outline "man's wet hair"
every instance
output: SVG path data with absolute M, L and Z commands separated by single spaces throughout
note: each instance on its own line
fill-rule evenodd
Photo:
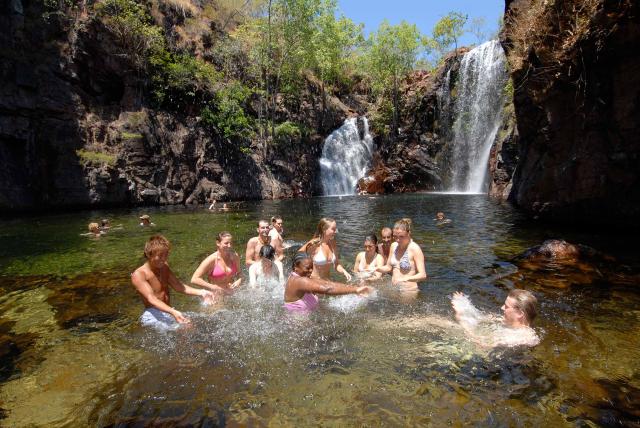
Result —
M 145 245 L 144 250 L 144 256 L 148 259 L 153 256 L 156 252 L 164 250 L 169 251 L 171 247 L 170 243 L 164 236 L 157 234 L 159 235 L 154 235 L 149 238 Z

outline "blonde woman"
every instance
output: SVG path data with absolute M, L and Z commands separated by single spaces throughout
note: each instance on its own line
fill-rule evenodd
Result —
M 217 251 L 212 254 L 203 260 L 192 276 L 191 283 L 208 289 L 215 292 L 227 294 L 240 285 L 242 279 L 239 272 L 240 264 L 240 259 L 238 255 L 234 250 L 232 244 L 232 235 L 228 232 L 220 232 L 216 238 Z
M 377 271 L 385 273 L 392 272 L 392 284 L 399 286 L 401 291 L 418 291 L 418 282 L 427 279 L 424 255 L 419 245 L 412 240 L 411 235 L 412 221 L 408 218 L 403 218 L 396 222 L 393 229 L 393 235 L 395 238 L 395 242 L 391 244 L 389 256 L 386 265 L 377 269 Z
M 334 266 L 336 271 L 344 275 L 347 281 L 351 281 L 351 276 L 341 264 L 335 239 L 337 232 L 337 225 L 335 220 L 331 218 L 322 218 L 319 223 L 313 238 L 298 250 L 309 254 L 313 262 L 313 270 L 310 278 L 330 279 L 331 266 Z

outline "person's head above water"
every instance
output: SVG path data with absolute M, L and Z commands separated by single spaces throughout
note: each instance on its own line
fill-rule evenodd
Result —
M 326 238 L 330 240 L 334 237 L 337 232 L 337 226 L 336 221 L 332 218 L 325 217 L 320 220 L 317 227 L 316 231 L 314 235 L 314 238 L 321 240 Z
M 313 270 L 313 263 L 311 257 L 305 252 L 298 252 L 294 257 L 292 263 L 292 268 L 294 272 L 300 276 L 310 277 Z
M 151 224 L 150 217 L 149 215 L 145 214 L 139 217 L 141 224 L 146 225 L 147 225 Z
M 110 225 L 110 221 L 106 218 L 101 220 L 101 226 L 104 227 L 108 227 Z
M 270 245 L 264 245 L 260 248 L 259 255 L 260 257 L 264 259 L 273 260 L 275 256 L 275 248 Z
M 438 220 L 442 220 L 446 217 L 445 216 L 443 212 L 438 212 L 436 215 L 436 219 Z
M 412 220 L 409 218 L 403 218 L 395 222 L 393 230 L 393 235 L 395 239 L 399 242 L 406 239 L 406 238 L 410 238 L 411 234 Z
M 389 246 L 391 243 L 393 239 L 393 234 L 392 229 L 388 227 L 384 227 L 381 231 L 381 238 L 382 242 L 385 246 Z
M 272 216 L 271 219 L 271 223 L 273 227 L 274 228 L 279 232 L 281 232 L 283 227 L 283 221 L 282 217 L 278 216 Z
M 93 222 L 88 224 L 88 230 L 92 233 L 96 234 L 100 232 L 98 223 Z
M 266 220 L 262 219 L 258 221 L 257 227 L 257 231 L 259 236 L 264 237 L 268 236 L 270 228 L 269 227 L 269 222 Z
M 232 251 L 232 234 L 227 231 L 223 231 L 218 233 L 216 237 L 216 245 L 218 250 L 223 252 L 228 251 Z
M 165 254 L 165 260 L 171 248 L 170 243 L 164 236 L 158 234 L 151 236 L 145 244 L 144 251 L 144 255 L 147 260 L 151 260 L 158 255 Z
M 537 299 L 529 290 L 513 289 L 509 293 L 502 308 L 504 315 L 505 324 L 513 327 L 530 326 L 537 315 Z
M 378 248 L 377 247 L 377 238 L 375 234 L 371 234 L 366 236 L 365 235 L 364 243 L 364 247 L 365 251 L 372 251 L 377 252 Z

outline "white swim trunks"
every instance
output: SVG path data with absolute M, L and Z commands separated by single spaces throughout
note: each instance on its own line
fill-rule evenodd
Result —
M 140 318 L 140 322 L 143 326 L 148 327 L 152 327 L 156 328 L 160 330 L 171 330 L 175 329 L 179 327 L 179 323 L 175 320 L 173 316 L 156 308 L 146 308 Z

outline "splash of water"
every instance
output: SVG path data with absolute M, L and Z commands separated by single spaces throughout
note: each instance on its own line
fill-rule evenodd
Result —
M 325 139 L 320 163 L 321 173 L 321 181 L 324 195 L 330 196 L 347 195 L 355 194 L 356 187 L 358 180 L 364 176 L 370 165 L 373 151 L 373 138 L 369 133 L 368 122 L 366 118 L 362 117 L 364 128 L 363 138 L 361 140 L 356 117 L 345 119 L 344 124 Z
M 449 167 L 451 171 L 450 179 L 446 190 L 454 192 L 471 193 L 486 193 L 488 188 L 487 174 L 490 151 L 502 122 L 502 111 L 504 104 L 504 87 L 508 78 L 503 50 L 499 42 L 494 40 L 485 43 L 466 53 L 461 62 L 454 97 L 447 89 L 438 94 L 442 115 L 445 120 L 449 117 L 453 122 L 450 139 L 453 145 Z M 449 73 L 445 83 L 449 85 Z

